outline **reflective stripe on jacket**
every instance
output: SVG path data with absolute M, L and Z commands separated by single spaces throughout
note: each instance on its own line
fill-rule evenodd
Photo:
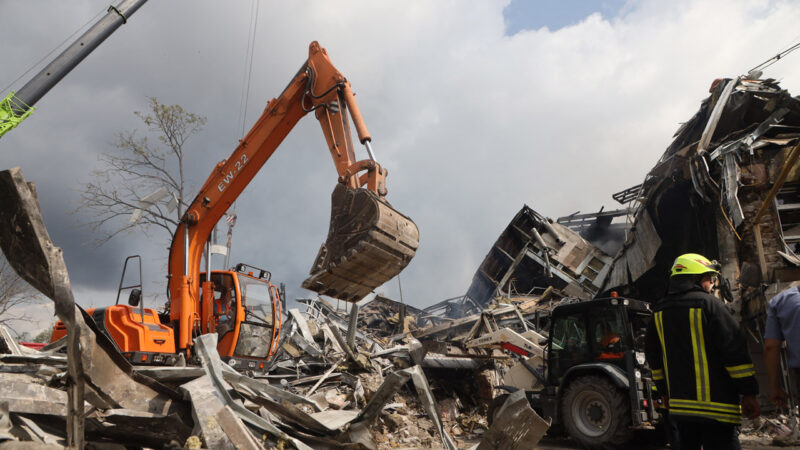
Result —
M 671 292 L 654 306 L 654 315 L 647 332 L 647 361 L 653 371 L 653 378 L 660 392 L 668 394 L 670 414 L 679 419 L 702 421 L 711 420 L 719 422 L 737 424 L 741 423 L 740 395 L 756 395 L 758 391 L 754 368 L 747 349 L 746 339 L 742 331 L 720 300 L 704 291 L 693 283 L 686 290 L 675 290 L 671 284 Z

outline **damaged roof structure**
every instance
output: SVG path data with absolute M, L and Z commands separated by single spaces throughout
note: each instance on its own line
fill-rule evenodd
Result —
M 434 334 L 457 342 L 476 338 L 475 329 L 464 324 L 480 324 L 485 312 L 530 301 L 538 315 L 519 318 L 537 331 L 550 331 L 547 316 L 560 304 L 618 296 L 654 303 L 666 293 L 670 267 L 677 255 L 697 252 L 722 263 L 721 280 L 717 295 L 725 301 L 747 332 L 748 344 L 761 386 L 768 386 L 762 357 L 764 324 L 768 300 L 800 279 L 800 189 L 800 102 L 771 79 L 759 79 L 757 74 L 715 81 L 697 113 L 677 130 L 673 141 L 641 183 L 612 196 L 626 208 L 613 211 L 563 216 L 554 222 L 525 205 L 503 230 L 476 272 L 467 294 L 429 306 L 425 312 L 456 320 L 414 334 L 418 337 Z M 759 430 L 767 423 L 785 436 L 799 437 L 797 417 L 784 418 L 793 432 L 769 416 L 755 426 Z M 772 411 L 763 388 L 760 401 L 770 415 Z M 480 332 L 489 337 L 494 330 L 486 325 Z M 513 371 L 506 371 L 506 382 Z
M 702 101 L 699 111 L 677 131 L 672 142 L 642 183 L 613 196 L 628 209 L 589 214 L 562 216 L 555 223 L 525 205 L 504 230 L 479 267 L 465 296 L 445 301 L 455 318 L 484 307 L 494 298 L 514 294 L 526 294 L 553 286 L 572 298 L 585 299 L 614 292 L 653 303 L 665 294 L 670 266 L 677 255 L 694 251 L 720 261 L 726 283 L 721 294 L 748 321 L 764 317 L 766 301 L 793 281 L 800 280 L 800 168 L 797 163 L 800 140 L 800 100 L 781 88 L 775 80 L 742 77 L 714 81 L 710 96 Z
M 615 257 L 610 275 L 602 286 L 603 291 L 617 290 L 636 298 L 654 302 L 665 293 L 669 267 L 677 255 L 689 252 L 700 253 L 721 262 L 723 277 L 729 282 L 722 287 L 721 296 L 742 314 L 742 319 L 753 327 L 764 318 L 766 301 L 793 281 L 800 280 L 800 260 L 797 255 L 800 238 L 800 169 L 797 164 L 800 135 L 800 99 L 793 97 L 772 79 L 762 80 L 741 77 L 714 81 L 710 96 L 703 101 L 699 111 L 676 132 L 674 140 L 648 174 L 629 204 L 633 223 L 622 250 Z

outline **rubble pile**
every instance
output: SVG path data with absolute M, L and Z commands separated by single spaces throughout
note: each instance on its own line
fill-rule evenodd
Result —
M 113 343 L 88 320 L 82 327 L 82 345 L 86 384 L 84 399 L 86 441 L 90 445 L 113 443 L 125 446 L 211 448 L 450 448 L 498 448 L 496 443 L 481 443 L 487 439 L 508 439 L 504 433 L 492 432 L 485 416 L 493 396 L 492 387 L 499 382 L 495 363 L 509 357 L 488 349 L 470 349 L 457 340 L 441 341 L 432 339 L 443 333 L 422 328 L 395 335 L 398 315 L 374 313 L 396 309 L 400 305 L 386 298 L 366 304 L 358 318 L 370 328 L 349 327 L 349 317 L 322 299 L 305 300 L 307 311 L 289 310 L 282 347 L 268 371 L 240 373 L 233 369 L 237 361 L 222 361 L 216 351 L 217 335 L 212 333 L 197 337 L 193 358 L 183 367 L 132 366 L 117 352 Z M 0 357 L 0 401 L 0 440 L 32 441 L 47 445 L 65 445 L 67 424 L 66 360 L 64 338 L 37 351 L 20 345 L 5 332 L 0 347 L 6 349 Z M 405 312 L 407 324 L 424 323 L 411 308 Z M 508 307 L 496 314 L 500 321 L 509 314 Z M 505 428 L 519 423 L 501 423 Z M 415 331 L 424 341 L 412 336 Z
M 743 448 L 761 446 L 768 444 L 778 447 L 788 447 L 797 448 L 800 444 L 800 422 L 796 415 L 788 415 L 779 413 L 759 417 L 753 420 L 743 419 L 742 428 L 742 433 L 740 437 Z

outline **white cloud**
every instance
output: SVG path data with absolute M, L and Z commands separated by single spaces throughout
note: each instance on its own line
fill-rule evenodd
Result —
M 405 301 L 418 306 L 464 293 L 474 271 L 499 233 L 524 202 L 549 217 L 615 207 L 610 194 L 639 183 L 670 141 L 673 132 L 696 111 L 713 78 L 739 75 L 797 40 L 800 4 L 788 1 L 630 1 L 618 18 L 604 18 L 597 14 L 555 32 L 540 28 L 505 37 L 502 10 L 506 2 L 417 1 L 397 2 L 262 2 L 247 120 L 253 122 L 268 99 L 277 96 L 306 57 L 307 43 L 317 38 L 353 85 L 379 159 L 389 170 L 389 201 L 420 224 L 421 248 L 402 278 Z M 123 256 L 139 252 L 149 261 L 146 280 L 163 280 L 164 245 L 132 238 L 95 251 L 72 243 L 88 233 L 70 228 L 76 218 L 65 213 L 77 203 L 77 179 L 85 179 L 97 153 L 106 149 L 114 132 L 136 126 L 131 111 L 145 108 L 147 95 L 209 117 L 207 131 L 192 141 L 192 179 L 199 186 L 213 165 L 232 151 L 242 125 L 237 123 L 250 2 L 169 1 L 150 2 L 43 100 L 34 116 L 0 141 L 0 168 L 21 164 L 28 178 L 38 182 L 48 225 L 56 243 L 64 246 L 76 289 L 115 291 Z M 290 297 L 305 295 L 298 287 L 327 232 L 329 197 L 335 178 L 319 128 L 311 117 L 304 119 L 240 199 L 233 258 L 271 269 L 275 279 L 287 281 Z M 9 49 L 0 71 L 2 85 L 108 2 L 86 0 L 82 2 L 8 2 L 0 19 Z M 800 56 L 794 53 L 765 72 L 796 94 L 800 91 Z M 397 296 L 396 280 L 382 288 L 388 295 Z

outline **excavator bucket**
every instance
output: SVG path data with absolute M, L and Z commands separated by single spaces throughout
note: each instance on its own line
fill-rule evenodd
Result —
M 408 217 L 400 213 L 372 192 L 362 188 L 350 188 L 338 183 L 332 194 L 332 206 L 330 226 L 326 242 L 322 245 L 308 277 L 303 283 L 303 287 L 318 293 L 350 302 L 357 302 L 376 288 L 400 273 L 415 255 L 419 240 L 419 232 L 415 223 Z

